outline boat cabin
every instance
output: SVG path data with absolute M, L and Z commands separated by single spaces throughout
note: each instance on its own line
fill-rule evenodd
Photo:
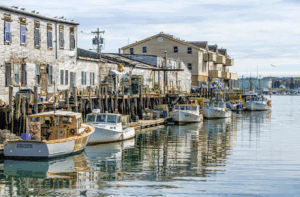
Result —
M 248 96 L 250 97 L 246 97 L 246 101 L 268 101 L 268 99 L 263 96 Z
M 203 103 L 203 107 L 204 109 L 213 107 L 218 108 L 224 108 L 225 110 L 226 106 L 226 103 L 224 102 L 211 101 L 209 102 L 205 102 Z
M 29 132 L 30 136 L 27 134 L 26 138 L 29 138 L 33 140 L 53 140 L 67 138 L 77 136 L 82 133 L 86 129 L 82 125 L 82 118 L 80 113 L 77 113 L 65 111 L 59 111 L 53 112 L 47 112 L 38 114 L 30 115 L 29 118 L 29 125 L 30 127 Z
M 199 105 L 174 105 L 173 110 L 174 111 L 199 111 Z
M 88 114 L 86 118 L 86 123 L 93 124 L 93 123 L 108 124 L 117 124 L 122 123 L 122 116 L 120 114 L 104 113 L 90 113 L 92 114 Z

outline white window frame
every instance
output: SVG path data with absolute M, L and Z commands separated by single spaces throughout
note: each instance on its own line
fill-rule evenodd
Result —
M 60 30 L 59 33 L 59 47 L 60 49 L 64 49 L 64 31 Z
M 40 85 L 41 79 L 40 69 L 40 65 L 36 65 L 35 67 L 36 67 L 35 73 L 36 79 L 36 84 L 39 85 Z
M 173 53 L 178 53 L 179 51 L 178 46 L 174 46 L 173 47 Z M 174 48 L 176 47 L 177 49 Z M 176 50 L 178 51 L 175 51 Z
M 64 70 L 60 70 L 60 85 L 64 85 L 64 81 L 65 71 Z
M 53 48 L 53 31 L 49 30 L 47 32 L 47 40 L 48 48 L 51 49 Z M 48 34 L 51 33 L 51 36 Z
M 41 37 L 39 36 L 41 36 L 40 32 L 40 28 L 36 28 L 35 26 L 34 31 L 34 46 L 36 47 L 40 47 L 40 43 Z M 36 30 L 38 30 L 38 36 L 36 34 Z M 37 36 L 38 37 L 38 41 L 37 38 Z M 39 42 L 36 42 L 37 41 Z
M 66 86 L 67 85 L 69 84 L 69 71 L 67 70 L 64 71 L 65 77 L 64 75 L 65 82 L 64 80 Z
M 4 41 L 7 43 L 11 43 L 12 42 L 11 31 L 11 22 L 5 21 L 4 26 L 5 24 L 4 31 Z M 10 40 L 6 40 L 6 34 L 9 33 L 9 36 Z M 9 31 L 5 31 L 8 30 L 6 28 L 6 24 L 9 24 Z
M 87 79 L 87 72 L 85 71 L 81 71 L 81 85 L 86 85 Z
M 20 65 L 15 63 L 14 66 L 14 84 L 18 85 L 20 80 Z

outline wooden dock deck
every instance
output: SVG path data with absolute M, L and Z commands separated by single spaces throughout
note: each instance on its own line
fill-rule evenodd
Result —
M 142 129 L 146 128 L 153 127 L 164 124 L 165 123 L 165 119 L 164 118 L 160 118 L 156 120 L 139 120 L 139 122 L 132 122 L 127 124 L 126 126 L 129 127 L 134 127 L 136 129 Z

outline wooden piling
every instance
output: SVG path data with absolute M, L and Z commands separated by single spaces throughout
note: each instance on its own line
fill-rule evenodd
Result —
M 23 129 L 23 133 L 27 133 L 26 124 L 26 98 L 27 97 L 23 96 L 21 101 L 22 105 L 22 123 L 23 123 L 22 125 Z
M 75 108 L 75 112 L 79 113 L 78 112 L 78 108 L 77 95 L 77 87 L 73 87 L 74 102 Z
M 14 112 L 13 99 L 13 86 L 9 86 L 9 105 L 10 111 L 9 118 L 9 122 L 11 126 L 11 132 L 13 132 L 13 121 L 14 123 L 13 119 L 14 121 L 13 116 Z
M 118 113 L 118 89 L 116 86 L 115 97 L 115 108 L 114 112 L 117 113 Z
M 122 114 L 125 115 L 125 99 L 124 88 L 122 85 Z
M 67 109 L 68 111 L 70 107 L 69 100 L 69 90 L 67 90 L 69 89 L 65 90 L 65 101 Z
M 105 111 L 108 111 L 108 103 L 107 92 L 107 88 L 109 87 L 105 86 Z
M 36 86 L 34 86 L 34 114 L 37 114 L 38 112 L 37 98 L 38 94 L 37 95 L 38 91 L 37 93 L 38 90 L 38 87 Z
M 102 108 L 101 101 L 102 97 L 101 99 L 101 84 L 98 89 L 98 96 L 97 94 L 98 98 L 98 106 L 100 110 L 101 113 Z

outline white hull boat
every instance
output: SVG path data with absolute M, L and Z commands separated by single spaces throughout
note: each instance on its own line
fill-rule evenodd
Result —
M 226 118 L 231 117 L 232 113 L 231 111 L 226 109 L 226 103 L 217 101 L 212 101 L 210 102 L 204 102 L 202 112 L 204 117 L 209 119 L 218 118 Z
M 121 132 L 103 128 L 99 127 L 98 128 L 95 124 L 95 131 L 90 140 L 89 141 L 89 145 L 93 144 L 102 143 L 112 142 L 121 141 L 128 139 L 134 138 L 135 134 L 135 131 L 133 127 L 123 127 Z
M 189 104 L 191 105 L 175 105 L 172 112 L 170 112 L 170 116 L 173 120 L 173 121 L 177 122 L 181 124 L 184 123 L 188 123 L 201 122 L 203 119 L 203 115 L 199 113 L 199 106 L 194 104 Z
M 267 102 L 251 101 L 247 101 L 245 104 L 245 106 L 247 110 L 256 111 L 260 111 L 267 110 L 271 109 L 269 105 L 268 106 Z
M 4 154 L 5 158 L 28 159 L 47 159 L 77 153 L 83 151 L 87 144 L 90 138 L 94 131 L 93 127 L 89 125 L 81 124 L 81 114 L 77 113 L 69 112 L 48 112 L 42 113 L 29 116 L 30 120 L 30 133 L 26 136 L 33 136 L 32 139 L 18 140 L 6 141 L 4 144 Z
M 121 116 L 120 114 L 106 113 L 100 113 L 96 110 L 94 110 L 93 113 L 87 115 L 87 117 L 86 122 L 94 126 L 95 127 L 95 131 L 88 143 L 88 145 L 96 144 L 101 143 L 107 143 L 112 142 L 121 141 L 129 139 L 134 138 L 135 134 L 135 132 L 134 127 L 122 127 Z
M 217 108 L 207 108 L 209 109 L 204 109 L 202 110 L 203 114 L 204 117 L 207 118 L 226 118 L 231 117 L 231 113 L 233 112 L 225 110 L 224 110 L 220 108 L 219 109 Z
M 187 111 L 175 111 L 170 113 L 171 118 L 176 122 L 191 123 L 196 122 L 200 122 L 204 119 L 203 118 L 202 114 L 197 115 L 189 112 Z

